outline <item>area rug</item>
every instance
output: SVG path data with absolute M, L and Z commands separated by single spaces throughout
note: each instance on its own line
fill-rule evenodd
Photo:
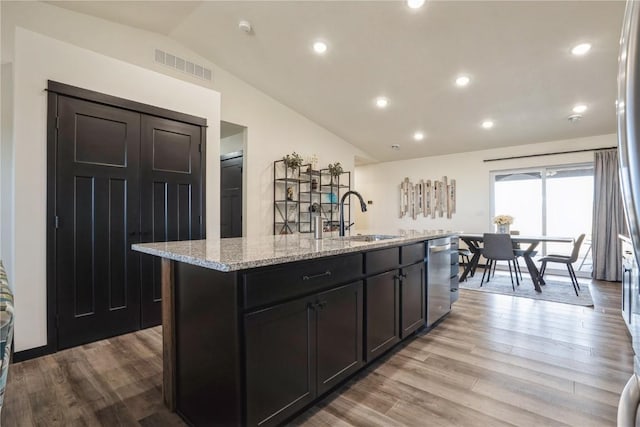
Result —
M 584 280 L 578 280 L 580 284 L 579 296 L 576 297 L 573 287 L 569 279 L 565 280 L 549 276 L 545 278 L 546 286 L 543 286 L 541 294 L 535 291 L 531 278 L 523 271 L 523 280 L 520 281 L 520 287 L 516 286 L 515 293 L 512 289 L 511 281 L 508 273 L 504 273 L 497 271 L 495 275 L 487 284 L 486 280 L 481 288 L 480 283 L 482 276 L 482 268 L 478 268 L 474 277 L 470 277 L 464 282 L 459 283 L 460 288 L 469 290 L 501 294 L 519 297 L 558 302 L 575 305 L 586 306 L 594 306 L 593 302 L 589 289 L 589 284 Z

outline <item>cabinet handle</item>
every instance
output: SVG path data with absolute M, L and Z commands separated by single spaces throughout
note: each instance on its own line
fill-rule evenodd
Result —
M 331 276 L 331 271 L 325 271 L 325 272 L 313 275 L 306 275 L 302 276 L 302 279 L 306 281 L 307 280 L 309 280 L 326 276 Z

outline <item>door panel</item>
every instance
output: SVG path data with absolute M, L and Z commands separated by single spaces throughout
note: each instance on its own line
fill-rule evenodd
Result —
M 140 126 L 139 114 L 86 101 L 58 96 L 59 121 L 56 183 L 56 212 L 60 220 L 56 238 L 56 287 L 58 307 L 58 347 L 64 348 L 135 330 L 139 328 L 139 272 L 137 264 L 138 255 L 130 249 L 130 245 L 137 242 L 136 234 L 139 215 L 138 182 Z
M 316 394 L 315 346 L 316 338 L 313 304 L 310 297 L 275 306 L 255 313 L 245 315 L 246 371 L 246 400 L 247 424 L 253 426 L 264 426 L 277 425 L 312 401 Z
M 362 345 L 363 299 L 362 282 L 358 282 L 317 295 L 317 370 L 318 394 L 322 394 L 359 369 L 363 362 L 362 353 Z
M 401 334 L 403 339 L 404 338 L 425 324 L 425 306 L 426 302 L 425 287 L 425 276 L 424 261 L 402 269 L 401 291 L 402 317 L 402 329 Z
M 399 321 L 399 290 L 398 269 L 375 276 L 366 279 L 366 351 L 366 357 L 367 363 L 379 356 L 395 345 L 400 340 Z
M 198 239 L 204 238 L 201 222 L 202 209 L 201 166 L 201 128 L 197 126 L 151 116 L 142 116 L 141 127 L 142 131 L 141 162 L 141 242 L 157 242 Z M 154 326 L 161 323 L 160 258 L 148 255 L 140 255 L 142 327 Z

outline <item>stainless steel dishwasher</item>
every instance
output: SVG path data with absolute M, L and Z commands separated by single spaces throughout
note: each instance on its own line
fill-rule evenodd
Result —
M 451 246 L 451 238 L 441 238 L 428 241 L 427 288 L 427 326 L 431 326 L 449 312 L 451 307 L 450 273 L 451 267 L 450 256 Z

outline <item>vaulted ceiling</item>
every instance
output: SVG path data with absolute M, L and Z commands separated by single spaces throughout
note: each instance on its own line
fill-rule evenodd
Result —
M 615 102 L 618 44 L 625 2 L 559 1 L 429 1 L 420 9 L 412 10 L 402 1 L 343 1 L 132 2 L 94 1 L 90 2 L 49 2 L 69 9 L 166 35 L 176 40 L 380 160 L 392 160 L 581 137 L 615 132 Z M 581 120 L 569 122 L 573 106 L 580 103 L 588 106 Z M 571 55 L 571 47 L 584 42 L 593 45 L 585 56 Z M 311 47 L 315 40 L 324 40 L 329 47 L 324 55 L 316 55 Z M 460 74 L 472 79 L 466 87 L 457 87 L 454 82 Z M 253 30 L 247 34 L 237 27 L 240 20 L 250 21 Z M 380 95 L 388 99 L 388 107 L 380 110 L 373 100 Z M 489 118 L 495 123 L 491 129 L 483 129 L 481 123 Z M 426 136 L 419 142 L 412 137 L 417 130 Z M 401 145 L 399 150 L 390 149 L 393 144 Z

